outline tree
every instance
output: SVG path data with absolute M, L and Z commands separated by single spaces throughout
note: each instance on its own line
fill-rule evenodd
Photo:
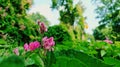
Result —
M 33 13 L 28 15 L 28 18 L 29 16 L 31 20 L 32 19 L 35 23 L 37 20 L 41 20 L 39 21 L 43 22 L 48 26 L 50 23 L 44 16 L 37 12 L 38 13 Z
M 60 15 L 60 21 L 66 23 L 71 23 L 69 24 L 73 25 L 75 20 L 75 16 L 76 8 L 73 7 L 73 1 L 71 0 L 52 0 L 52 8 L 59 10 L 61 11 L 59 11 Z M 62 9 L 59 8 L 64 8 Z
M 73 0 L 52 0 L 52 8 L 55 9 L 59 10 L 60 16 L 60 21 L 64 23 L 71 23 L 69 24 L 74 25 L 75 22 L 80 22 L 75 20 L 79 20 L 80 18 L 81 22 L 85 22 L 83 20 L 84 18 L 82 14 L 83 14 L 83 9 L 81 5 L 81 4 L 80 0 L 79 3 L 74 6 L 73 5 Z
M 84 10 L 81 4 L 81 1 L 78 2 L 80 3 L 77 3 L 74 7 L 73 2 L 73 0 L 52 0 L 52 8 L 55 9 L 59 10 L 60 18 L 60 22 L 66 24 L 67 24 L 69 31 L 71 30 L 71 31 L 73 30 L 69 29 L 70 28 L 71 28 L 75 30 L 72 31 L 75 31 L 80 34 L 79 35 L 79 36 L 76 37 L 82 37 L 83 34 L 85 34 L 84 30 L 85 24 L 85 20 L 84 22 L 85 18 L 83 15 Z M 79 28 L 77 29 L 79 30 L 74 29 L 75 27 L 75 26 L 79 26 L 77 27 L 76 28 Z M 72 27 L 68 27 L 70 26 L 74 26 Z
M 120 27 L 120 0 L 97 0 L 95 1 L 97 4 L 96 3 L 97 7 L 96 11 L 98 15 L 98 16 L 96 17 L 101 19 L 99 22 L 100 26 L 102 26 L 102 29 L 111 27 L 112 29 L 113 30 L 109 33 L 111 34 L 110 38 L 114 38 L 116 40 L 120 40 L 120 29 L 119 31 Z

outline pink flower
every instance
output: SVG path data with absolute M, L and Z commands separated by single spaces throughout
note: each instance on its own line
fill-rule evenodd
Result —
M 113 42 L 107 38 L 105 39 L 107 40 L 103 40 L 107 43 L 112 44 Z
M 16 48 L 12 51 L 17 55 L 19 55 L 19 52 L 18 48 Z
M 38 41 L 34 41 L 34 44 L 35 48 L 39 48 L 40 47 L 40 43 Z
M 44 23 L 39 21 L 38 22 L 38 23 L 40 27 L 40 32 L 43 33 L 47 31 L 47 29 Z
M 35 50 L 35 46 L 34 42 L 31 42 L 29 45 L 29 47 L 30 51 L 31 51 Z
M 44 42 L 47 41 L 47 37 L 45 37 L 41 40 Z
M 52 37 L 49 38 L 45 37 L 42 39 L 43 43 L 43 47 L 48 50 L 51 50 L 54 45 L 55 45 L 54 38 Z
M 53 36 L 52 38 L 51 36 L 48 40 L 50 46 L 54 46 L 55 44 Z
M 29 46 L 26 42 L 24 45 L 24 50 L 27 51 L 29 50 Z
M 35 42 L 30 42 L 28 46 L 27 42 L 24 46 L 24 50 L 26 51 L 30 51 L 28 50 L 32 51 L 40 47 L 40 43 L 37 41 L 33 41 Z

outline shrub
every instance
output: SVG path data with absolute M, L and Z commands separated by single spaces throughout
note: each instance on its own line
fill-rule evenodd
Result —
M 27 42 L 33 39 L 37 39 L 36 35 L 37 36 L 38 36 L 38 32 L 37 28 L 38 29 L 36 24 L 29 19 L 26 15 L 26 10 L 29 9 L 30 5 L 31 7 L 32 1 L 32 0 L 27 1 L 23 0 L 19 0 L 13 1 L 15 0 L 11 1 L 7 0 L 8 1 L 0 0 L 0 39 L 2 36 L 2 40 L 4 37 L 4 41 L 5 39 L 8 43 L 9 44 L 13 44 L 17 43 L 15 44 L 20 45 L 22 43 Z
M 55 40 L 55 42 L 60 43 L 64 41 L 70 41 L 71 39 L 70 35 L 69 34 L 65 28 L 66 27 L 64 27 L 61 25 L 54 25 L 56 26 L 52 26 L 48 28 L 48 32 L 45 33 L 44 36 L 49 36 L 47 37 L 53 36 Z

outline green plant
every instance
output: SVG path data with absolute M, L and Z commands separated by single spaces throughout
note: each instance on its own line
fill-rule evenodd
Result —
M 101 29 L 99 30 L 103 31 L 102 34 L 106 34 L 106 36 L 110 36 L 108 37 L 114 39 L 112 40 L 120 41 L 120 34 L 119 36 L 120 32 L 120 29 L 119 31 L 120 26 L 119 21 L 120 20 L 119 16 L 120 16 L 119 12 L 120 10 L 117 8 L 120 8 L 120 7 L 118 3 L 120 3 L 120 1 L 118 0 L 112 1 L 114 0 L 110 1 L 112 0 L 94 0 L 96 4 L 97 7 L 96 10 L 97 15 L 98 13 L 97 18 L 101 19 L 100 20 L 99 23 L 100 25 L 98 26 L 101 26 Z M 103 5 L 98 5 L 101 4 Z
M 77 62 L 79 62 L 75 64 L 76 65 L 79 65 L 80 64 L 81 67 L 83 66 L 84 67 L 93 67 L 94 64 L 94 67 L 112 67 L 112 65 L 106 64 L 101 60 L 94 57 L 90 56 L 89 55 L 84 53 L 77 50 L 71 49 L 67 49 L 69 50 L 62 50 L 54 53 L 56 54 L 54 54 L 56 59 L 55 61 L 57 62 L 53 63 L 53 67 L 55 65 L 59 67 L 60 65 L 60 67 L 64 66 L 62 67 L 67 67 L 71 66 L 72 67 L 73 66 L 74 67 L 74 65 L 74 64 L 73 63 L 74 63 Z M 69 62 L 70 64 L 69 60 L 73 60 L 71 62 L 74 62 L 69 65 Z
M 56 43 L 60 43 L 64 41 L 71 41 L 71 38 L 65 27 L 64 27 L 61 25 L 57 25 L 49 27 L 47 32 L 43 35 L 45 36 L 49 36 L 47 37 L 53 36 L 56 42 Z
M 5 59 L 0 62 L 1 67 L 24 67 L 25 66 L 24 61 L 22 58 L 14 55 L 11 56 Z
M 27 42 L 31 40 L 38 39 L 40 39 L 36 37 L 39 36 L 38 32 L 40 32 L 36 29 L 38 29 L 38 25 L 37 27 L 36 23 L 32 22 L 26 15 L 26 10 L 29 9 L 30 5 L 31 7 L 32 1 L 33 0 L 26 1 L 22 0 L 18 1 L 20 0 L 13 1 L 5 0 L 7 1 L 1 0 L 0 3 L 0 7 L 1 5 L 0 10 L 0 39 L 2 39 L 6 40 L 7 44 L 14 44 L 14 46 L 17 46 L 24 43 L 25 42 Z
M 119 67 L 120 65 L 120 60 L 110 57 L 104 57 L 103 60 L 104 58 L 104 63 L 111 65 L 113 65 L 113 67 Z
M 87 65 L 86 65 L 79 60 L 75 58 L 71 58 L 63 56 L 58 57 L 56 59 L 56 63 L 54 65 L 53 63 L 51 67 L 87 67 Z

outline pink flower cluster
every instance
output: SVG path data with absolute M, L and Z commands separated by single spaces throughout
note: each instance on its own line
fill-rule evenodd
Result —
M 52 50 L 54 49 L 52 48 L 55 44 L 54 39 L 53 37 L 47 38 L 49 37 L 45 37 L 42 39 L 42 43 L 40 45 L 40 42 L 36 41 L 28 43 L 30 44 L 26 43 L 23 45 L 25 46 L 23 46 L 25 51 L 32 51 L 40 47 L 43 47 L 43 49 L 51 51 Z M 39 21 L 38 20 L 38 24 L 40 27 L 40 31 L 42 34 L 47 31 L 47 29 L 44 23 Z M 16 48 L 12 51 L 17 55 L 19 55 L 19 51 L 18 48 Z
M 24 50 L 26 51 L 30 51 L 28 50 L 32 51 L 40 47 L 40 43 L 38 41 L 34 41 L 34 42 L 29 43 L 29 46 L 26 42 L 24 45 Z
M 55 45 L 54 38 L 53 37 L 47 38 L 49 37 L 44 37 L 42 40 L 42 44 L 43 48 L 50 51 L 51 50 L 53 49 L 51 48 Z M 26 42 L 24 45 L 24 50 L 26 51 L 30 51 L 28 50 L 32 51 L 40 47 L 41 46 L 39 42 L 37 41 L 36 41 L 29 43 L 29 46 Z
M 47 38 L 49 37 L 45 37 L 42 39 L 43 43 L 43 47 L 48 50 L 49 50 L 49 51 L 53 49 L 51 48 L 55 45 L 54 38 L 53 37 Z
M 105 39 L 107 40 L 103 40 L 107 43 L 112 44 L 113 42 L 107 38 Z
M 47 29 L 44 23 L 39 21 L 38 20 L 38 24 L 40 27 L 40 32 L 43 33 L 47 31 Z

